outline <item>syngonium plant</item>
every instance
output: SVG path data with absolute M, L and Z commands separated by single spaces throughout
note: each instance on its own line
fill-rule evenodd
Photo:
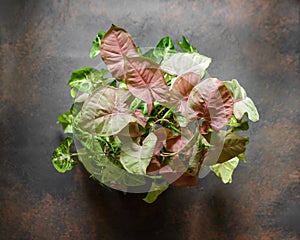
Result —
M 245 150 L 250 138 L 236 134 L 249 128 L 248 120 L 255 122 L 259 120 L 257 109 L 237 80 L 221 81 L 216 78 L 205 77 L 212 59 L 201 54 L 183 35 L 182 42 L 177 40 L 178 50 L 170 37 L 163 37 L 155 47 L 143 52 L 142 48 L 136 46 L 130 34 L 122 28 L 112 25 L 108 32 L 100 31 L 91 45 L 90 59 L 100 55 L 107 68 L 97 69 L 88 67 L 76 70 L 72 74 L 68 84 L 71 88 L 71 96 L 75 99 L 70 109 L 58 117 L 58 122 L 62 125 L 64 132 L 74 134 L 65 139 L 53 153 L 52 162 L 58 172 L 66 172 L 81 162 L 93 178 L 97 179 L 101 185 L 127 192 L 147 192 L 144 201 L 151 203 L 171 184 L 175 186 L 195 186 L 199 177 L 205 176 L 211 170 L 225 183 L 232 182 L 232 174 L 241 159 L 245 162 Z M 71 152 L 70 148 L 75 139 L 77 152 Z

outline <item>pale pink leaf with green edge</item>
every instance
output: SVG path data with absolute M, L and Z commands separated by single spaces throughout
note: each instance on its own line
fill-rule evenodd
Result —
M 184 114 L 186 113 L 187 107 L 187 101 L 191 91 L 199 82 L 200 84 L 200 75 L 193 72 L 189 72 L 181 75 L 176 78 L 172 86 L 171 91 L 171 97 L 173 101 L 172 102 L 177 106 L 176 110 Z
M 233 100 L 229 91 L 223 83 L 223 82 L 215 78 L 209 78 L 200 82 L 191 92 L 188 101 L 188 105 L 196 112 L 198 120 L 203 118 L 205 120 L 200 128 L 200 132 L 203 134 L 208 133 L 208 128 L 212 127 L 212 129 L 217 131 L 221 129 L 230 119 L 233 113 Z
M 129 106 L 134 98 L 131 93 L 127 90 L 120 89 L 112 87 L 107 86 L 97 89 L 84 103 L 81 112 L 81 117 L 79 121 L 78 126 L 82 129 L 93 134 L 100 136 L 110 136 L 118 133 L 130 123 L 128 122 L 139 122 L 134 116 L 132 112 L 130 111 Z
M 125 57 L 125 65 L 126 83 L 129 90 L 134 96 L 142 100 L 148 104 L 148 113 L 150 113 L 153 107 L 153 100 L 155 99 L 161 103 L 168 103 L 170 98 L 169 93 L 168 87 L 164 78 L 163 73 L 159 66 L 159 65 L 147 58 L 141 57 L 133 57 L 131 58 Z
M 132 57 L 135 56 L 139 56 L 136 47 L 132 38 L 130 34 L 125 30 L 119 27 L 112 25 L 110 29 L 106 33 L 101 41 L 100 50 L 100 54 L 102 58 L 108 69 L 111 73 L 116 79 L 120 80 L 124 79 L 124 56 Z

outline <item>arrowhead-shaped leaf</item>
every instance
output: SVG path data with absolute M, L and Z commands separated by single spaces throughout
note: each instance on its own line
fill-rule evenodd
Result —
M 240 160 L 236 157 L 232 159 L 223 163 L 219 163 L 212 166 L 210 166 L 210 168 L 217 176 L 221 178 L 222 182 L 226 184 L 227 183 L 231 183 L 232 181 L 232 176 L 233 172 L 238 165 L 239 161 Z
M 136 97 L 144 101 L 149 105 L 153 105 L 153 98 L 162 103 L 168 103 L 169 99 L 169 91 L 162 72 L 159 65 L 147 58 L 141 57 L 137 57 L 129 58 L 125 57 L 125 61 L 126 83 L 128 88 L 131 93 Z M 151 109 L 148 111 L 151 112 Z
M 193 72 L 199 74 L 202 78 L 204 75 L 206 70 L 210 64 L 212 60 L 209 58 L 198 53 L 194 52 L 195 53 L 177 53 L 170 55 L 171 56 L 162 62 L 161 68 L 166 72 L 172 75 L 181 75 L 187 72 Z
M 121 150 L 120 161 L 125 169 L 130 173 L 144 175 L 146 174 L 146 170 L 150 162 L 153 155 L 155 146 L 157 139 L 156 135 L 154 133 L 150 133 L 144 140 L 142 146 L 132 141 L 131 138 L 120 136 L 119 137 L 123 144 L 121 148 Z
M 100 53 L 103 60 L 109 70 L 116 79 L 120 80 L 124 79 L 124 56 L 130 57 L 139 56 L 137 49 L 131 36 L 128 32 L 121 28 L 114 25 L 113 24 L 104 36 L 101 42 L 101 51 Z
M 246 145 L 248 144 L 249 140 L 247 137 L 243 137 L 231 132 L 227 132 L 227 133 L 224 140 L 224 145 L 223 145 L 221 153 L 218 160 L 218 163 L 222 163 L 227 161 L 233 158 L 238 156 L 239 154 L 244 153 L 246 149 Z M 218 148 L 217 145 L 216 148 Z
M 234 102 L 234 108 L 233 112 L 235 117 L 239 120 L 241 120 L 244 114 L 248 112 L 248 117 L 251 121 L 256 122 L 259 120 L 259 114 L 252 100 L 248 97 L 247 96 L 246 92 L 243 87 L 241 87 L 237 80 L 235 79 L 234 79 L 230 81 L 224 81 L 225 86 L 229 89 L 233 96 Z
M 229 121 L 232 115 L 233 109 L 233 101 L 230 93 L 223 83 L 219 80 L 215 78 L 209 78 L 204 81 L 200 82 L 197 86 L 194 87 L 190 94 L 188 101 L 188 105 L 196 112 L 199 119 L 204 118 L 205 120 L 204 124 L 202 124 L 201 129 L 201 133 L 207 133 L 208 127 L 210 127 L 214 130 L 218 131 Z
M 184 74 L 177 77 L 174 82 L 171 89 L 171 95 L 174 100 L 174 104 L 178 107 L 177 108 L 176 110 L 184 114 L 186 111 L 187 105 L 187 101 L 191 91 L 200 81 L 200 75 L 197 74 L 192 72 L 189 72 Z
M 94 92 L 84 103 L 81 112 L 81 118 L 78 124 L 80 128 L 86 131 L 99 136 L 110 136 L 116 134 L 122 130 L 126 126 L 131 122 L 137 122 L 137 120 L 129 109 L 130 102 L 133 100 L 133 96 L 129 91 L 112 87 L 101 87 Z

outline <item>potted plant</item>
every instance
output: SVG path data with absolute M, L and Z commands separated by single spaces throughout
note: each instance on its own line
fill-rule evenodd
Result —
M 208 76 L 207 70 L 212 60 L 202 54 L 183 36 L 181 41 L 177 41 L 178 50 L 170 37 L 163 37 L 156 46 L 145 51 L 141 48 L 136 46 L 130 34 L 122 28 L 112 25 L 107 32 L 99 32 L 92 44 L 90 58 L 100 55 L 106 67 L 102 69 L 86 67 L 74 71 L 68 83 L 74 101 L 70 109 L 58 117 L 58 121 L 62 126 L 65 133 L 72 133 L 53 151 L 52 162 L 57 171 L 66 172 L 81 162 L 87 170 L 101 185 L 127 192 L 147 192 L 144 201 L 151 203 L 171 184 L 177 186 L 195 186 L 199 178 L 206 176 L 209 171 L 213 171 L 225 183 L 231 183 L 232 173 L 237 166 L 240 160 L 245 161 L 245 149 L 250 138 L 236 134 L 240 131 L 248 130 L 248 120 L 255 122 L 259 120 L 257 109 L 237 80 L 223 81 Z M 74 140 L 76 145 L 76 152 L 71 152 L 70 147 Z

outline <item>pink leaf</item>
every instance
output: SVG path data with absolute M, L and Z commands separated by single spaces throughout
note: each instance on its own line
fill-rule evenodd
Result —
M 142 136 L 141 135 L 138 124 L 135 122 L 129 122 L 127 126 L 122 129 L 118 134 L 118 135 L 125 136 L 129 136 L 133 138 L 138 137 Z
M 224 84 L 219 80 L 215 78 L 209 78 L 201 82 L 192 90 L 188 99 L 188 104 L 196 113 L 198 119 L 204 118 L 205 120 L 202 125 L 200 129 L 200 133 L 207 133 L 209 126 L 214 130 L 220 130 L 228 122 L 232 115 L 233 111 L 233 101 L 230 93 Z
M 183 114 L 186 112 L 187 102 L 190 93 L 194 87 L 195 86 L 200 82 L 200 75 L 192 72 L 188 72 L 181 75 L 176 78 L 173 85 L 172 84 L 171 93 L 173 99 L 176 100 L 177 110 L 178 111 L 182 112 Z
M 142 100 L 147 103 L 149 108 L 148 112 L 150 112 L 153 105 L 153 99 L 155 99 L 162 103 L 167 103 L 169 100 L 169 91 L 161 69 L 160 69 L 159 65 L 147 58 L 141 57 L 133 57 L 131 58 L 125 57 L 125 69 L 126 83 L 129 90 L 134 96 Z
M 180 152 L 187 144 L 189 142 L 188 139 L 187 139 L 181 135 L 178 136 L 174 138 L 169 139 L 166 141 L 166 145 L 165 148 L 170 152 Z
M 193 186 L 197 185 L 197 180 L 196 176 L 192 176 L 186 173 L 185 170 L 187 169 L 183 169 L 182 166 L 178 167 L 174 167 L 176 168 L 174 169 L 169 165 L 167 165 L 159 169 L 159 172 L 160 174 L 166 181 L 175 186 Z
M 152 157 L 152 158 L 146 170 L 146 173 L 149 174 L 153 174 L 157 173 L 157 171 L 161 168 L 161 164 L 160 163 L 156 158 L 157 157 Z
M 168 133 L 170 130 L 166 128 L 162 127 L 160 128 L 159 128 L 153 131 L 153 132 L 156 136 L 157 137 L 157 141 L 154 149 L 154 153 L 155 155 L 159 155 L 160 154 L 160 150 L 162 149 L 165 144 L 166 140 L 168 136 Z
M 184 173 L 184 174 L 180 176 L 177 180 L 172 183 L 173 186 L 181 187 L 190 186 L 196 186 L 197 184 L 197 180 L 196 176 L 192 176 L 186 173 Z
M 137 119 L 139 122 L 139 124 L 145 128 L 146 124 L 147 124 L 148 118 L 145 117 L 140 109 L 138 109 L 134 111 L 133 114 Z
M 124 79 L 124 55 L 129 56 L 127 57 L 139 56 L 135 45 L 133 40 L 131 36 L 128 32 L 121 28 L 114 25 L 112 25 L 110 29 L 106 33 L 101 41 L 100 52 L 102 58 L 108 69 L 112 74 L 115 78 L 119 80 Z

